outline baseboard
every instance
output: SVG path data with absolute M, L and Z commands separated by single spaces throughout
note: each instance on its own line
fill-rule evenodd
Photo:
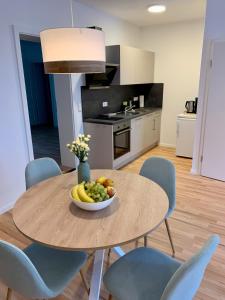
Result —
M 200 175 L 200 172 L 196 171 L 198 170 L 194 168 L 191 168 L 191 174 L 194 175 Z
M 0 208 L 0 215 L 12 209 L 14 205 L 14 203 L 9 203 L 5 205 L 1 207 Z
M 163 147 L 172 148 L 174 148 L 175 150 L 176 146 L 177 145 L 172 144 L 162 143 L 158 144 Z

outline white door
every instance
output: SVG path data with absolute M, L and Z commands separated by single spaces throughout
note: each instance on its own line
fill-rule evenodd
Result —
M 201 174 L 205 176 L 220 180 L 225 181 L 225 41 L 219 41 L 214 43 L 213 50 L 212 63 L 209 82 L 208 97 L 207 109 L 206 116 L 205 131 L 202 163 Z

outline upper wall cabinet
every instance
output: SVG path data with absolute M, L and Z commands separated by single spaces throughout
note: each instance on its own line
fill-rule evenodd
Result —
M 118 64 L 119 66 L 118 71 L 112 83 L 114 85 L 120 84 L 123 85 L 131 84 L 135 84 L 154 83 L 154 53 L 149 51 L 131 47 L 118 45 L 113 46 L 106 46 L 106 59 L 108 63 Z

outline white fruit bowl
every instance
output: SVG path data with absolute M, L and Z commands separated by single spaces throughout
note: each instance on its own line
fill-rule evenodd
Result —
M 96 211 L 101 210 L 107 207 L 112 203 L 114 199 L 116 194 L 114 194 L 114 196 L 104 201 L 92 203 L 84 202 L 76 200 L 72 197 L 71 193 L 72 189 L 70 192 L 70 197 L 73 203 L 80 208 L 84 210 L 91 211 Z

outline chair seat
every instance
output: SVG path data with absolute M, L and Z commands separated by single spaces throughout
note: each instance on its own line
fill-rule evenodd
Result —
M 56 295 L 62 292 L 67 285 L 72 279 L 77 272 L 78 272 L 85 262 L 88 256 L 83 252 L 77 251 L 67 251 L 59 250 L 47 247 L 34 243 L 28 247 L 24 251 L 29 258 L 37 269 L 48 288 Z
M 168 282 L 177 269 L 180 267 L 181 263 L 174 259 L 156 250 L 149 248 L 139 248 L 132 251 L 123 257 L 122 257 L 111 266 L 104 276 L 104 284 L 111 294 L 118 300 L 160 300 L 164 290 Z

